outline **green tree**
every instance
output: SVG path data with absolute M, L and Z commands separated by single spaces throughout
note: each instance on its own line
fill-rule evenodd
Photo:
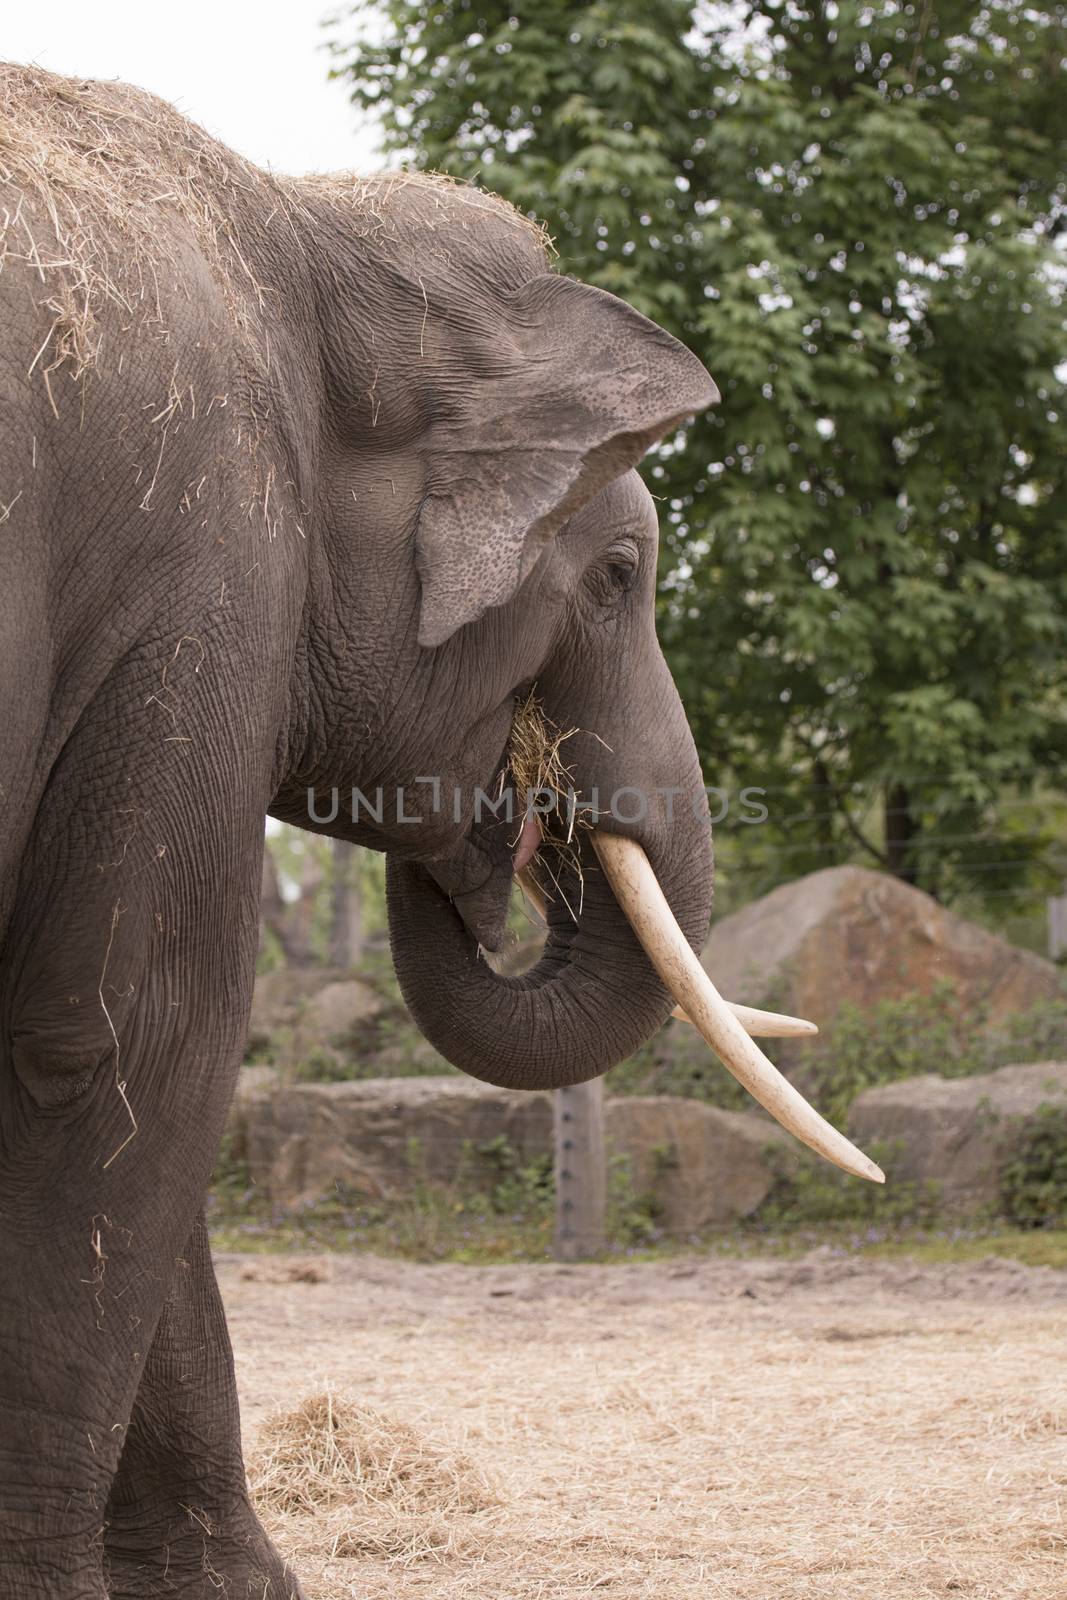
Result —
M 677 1 L 450 0 L 429 6 L 380 0 L 358 12 L 373 17 L 376 43 L 359 37 L 354 12 L 334 21 L 331 46 L 357 106 L 378 110 L 390 153 L 485 184 L 549 223 L 563 269 L 623 296 L 698 350 L 723 390 L 723 405 L 645 464 L 665 514 L 660 626 L 711 780 L 766 785 L 772 827 L 751 831 L 745 845 L 777 877 L 856 855 L 941 893 L 1008 887 L 1030 875 L 1045 846 L 1027 807 L 1037 785 L 1060 782 L 1067 762 L 1067 593 L 1063 344 L 1066 100 L 1064 11 L 1003 0 L 869 0 L 868 4 L 766 0 L 697 9 Z

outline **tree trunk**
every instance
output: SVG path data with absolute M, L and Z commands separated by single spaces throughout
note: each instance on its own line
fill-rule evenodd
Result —
M 911 810 L 909 792 L 901 782 L 889 784 L 886 791 L 884 807 L 886 851 L 887 864 L 892 874 L 911 884 L 917 883 L 918 874 L 913 845 L 919 831 Z
M 357 847 L 342 839 L 334 838 L 330 840 L 331 856 L 330 917 L 328 964 L 342 971 L 348 971 L 358 963 L 363 945 L 362 909 Z
M 323 876 L 313 856 L 309 855 L 301 876 L 300 894 L 294 902 L 286 901 L 281 892 L 276 866 L 268 840 L 265 844 L 262 868 L 260 909 L 261 939 L 264 931 L 268 931 L 278 940 L 286 966 L 302 969 L 313 964 L 314 958 L 311 939 L 315 900 Z
M 263 935 L 269 931 L 279 943 L 286 966 L 301 965 L 300 952 L 291 923 L 290 910 L 281 893 L 275 862 L 268 842 L 265 843 L 262 867 L 260 912 L 260 942 L 263 949 Z

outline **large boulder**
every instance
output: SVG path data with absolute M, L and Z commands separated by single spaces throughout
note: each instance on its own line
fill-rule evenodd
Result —
M 383 1000 L 370 985 L 356 977 L 332 979 L 310 994 L 300 1014 L 299 1027 L 301 1032 L 327 1042 L 342 1040 L 351 1035 L 356 1028 L 377 1016 L 383 1008 Z
M 293 1029 L 308 1000 L 336 975 L 312 968 L 284 968 L 258 975 L 255 979 L 249 1024 L 249 1049 L 253 1051 L 267 1049 L 281 1031 Z
M 250 1053 L 269 1051 L 297 1059 L 316 1049 L 348 1041 L 360 1027 L 371 1023 L 381 1012 L 385 1003 L 375 989 L 363 980 L 321 968 L 285 968 L 256 976 L 249 1025 L 248 1049 Z
M 553 1152 L 553 1116 L 551 1095 L 502 1090 L 460 1075 L 284 1085 L 269 1076 L 242 1088 L 230 1125 L 254 1183 L 279 1207 L 311 1203 L 342 1189 L 369 1200 L 384 1201 L 407 1194 L 421 1181 L 472 1188 L 491 1187 L 501 1176 L 500 1153 L 524 1165 Z M 687 1232 L 750 1214 L 763 1202 L 776 1179 L 773 1152 L 789 1143 L 777 1127 L 756 1115 L 726 1111 L 669 1096 L 608 1099 L 604 1124 L 610 1154 L 625 1161 L 635 1195 L 652 1200 L 658 1220 L 669 1231 Z
M 937 1184 L 945 1206 L 962 1211 L 999 1206 L 1001 1166 L 1017 1139 L 1021 1125 L 1045 1103 L 1067 1104 L 1067 1063 L 1044 1062 L 1005 1066 L 991 1073 L 950 1080 L 927 1074 L 868 1089 L 856 1098 L 849 1117 L 849 1133 L 863 1149 L 877 1140 L 890 1144 L 890 1176 L 893 1183 Z
M 754 1213 L 768 1196 L 793 1143 L 775 1124 L 749 1113 L 727 1111 L 675 1096 L 616 1097 L 606 1101 L 605 1124 L 609 1151 L 626 1160 L 635 1193 L 653 1199 L 657 1221 L 668 1232 L 690 1233 L 709 1225 L 721 1225 Z
M 377 1201 L 410 1192 L 418 1182 L 454 1183 L 487 1180 L 495 1170 L 494 1157 L 483 1148 L 502 1138 L 524 1164 L 552 1148 L 552 1110 L 550 1096 L 502 1090 L 459 1075 L 295 1084 L 246 1099 L 242 1107 L 245 1149 L 252 1179 L 276 1205 L 289 1206 L 311 1202 L 333 1193 L 339 1185 L 354 1195 Z
M 867 1011 L 882 1000 L 928 992 L 941 982 L 953 985 L 964 1004 L 983 1008 L 991 1021 L 1064 994 L 1061 975 L 1052 963 L 952 914 L 926 894 L 890 875 L 845 865 L 816 872 L 783 886 L 715 924 L 701 959 L 719 989 L 733 1000 L 806 1016 L 825 1025 L 845 1001 Z
M 226 1148 L 230 1160 L 246 1163 L 248 1153 L 248 1127 L 250 1118 L 256 1116 L 262 1104 L 268 1101 L 283 1084 L 283 1074 L 276 1066 L 260 1063 L 242 1065 L 239 1071 L 226 1128 Z
M 398 1076 L 448 1073 L 450 1067 L 416 1028 L 402 1005 L 362 978 L 322 968 L 282 969 L 256 977 L 246 1053 L 253 1057 L 265 1055 L 292 1074 L 322 1079 L 342 1079 L 366 1074 Z

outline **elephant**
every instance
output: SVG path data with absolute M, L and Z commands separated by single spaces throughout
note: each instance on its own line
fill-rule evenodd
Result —
M 696 960 L 712 907 L 712 848 L 697 753 L 655 633 L 657 515 L 636 463 L 718 394 L 698 357 L 619 299 L 552 270 L 541 230 L 502 201 L 468 186 L 411 174 L 285 178 L 256 169 L 142 90 L 0 67 L 0 645 L 2 842 L 0 846 L 0 1592 L 26 1600 L 232 1596 L 293 1600 L 301 1589 L 255 1518 L 246 1491 L 230 1345 L 205 1233 L 204 1198 L 242 1055 L 253 984 L 265 814 L 386 852 L 391 944 L 402 988 L 418 1024 L 455 1065 L 495 1083 L 530 1088 L 571 1084 L 604 1072 L 662 1025 L 673 1003 L 663 976 Z M 506 781 L 516 705 L 534 690 L 553 726 L 571 731 L 566 760 L 581 794 L 635 792 L 643 803 L 558 840 L 545 822 L 475 813 Z M 513 879 L 538 857 L 553 868 L 545 953 L 526 974 L 503 978 L 483 958 L 501 946 Z M 717 1006 L 699 985 L 674 992 L 741 1074 L 753 1019 Z M 647 890 L 670 909 L 674 946 L 653 956 L 639 910 Z

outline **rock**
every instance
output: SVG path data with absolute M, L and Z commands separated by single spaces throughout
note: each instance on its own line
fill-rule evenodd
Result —
M 733 1000 L 805 1016 L 825 1026 L 845 1001 L 867 1011 L 882 1000 L 928 992 L 943 981 L 953 985 L 964 1004 L 984 1008 L 991 1020 L 1064 995 L 1062 976 L 1052 963 L 954 915 L 924 893 L 887 874 L 848 865 L 815 872 L 780 888 L 715 924 L 701 959 L 719 989 Z M 784 1048 L 775 1040 L 771 1054 Z
M 351 977 L 328 982 L 308 996 L 300 1016 L 299 1025 L 301 1034 L 325 1042 L 343 1039 L 358 1025 L 375 1017 L 382 1008 L 382 999 L 371 986 L 357 978 Z
M 255 980 L 249 1028 L 249 1050 L 264 1049 L 276 1044 L 283 1035 L 302 1049 L 324 1046 L 351 1033 L 358 1025 L 370 1021 L 382 1010 L 384 1002 L 373 987 L 359 978 L 343 977 L 322 968 L 292 968 L 261 974 Z
M 437 1075 L 452 1070 L 419 1032 L 401 1003 L 391 1000 L 366 980 L 320 968 L 278 970 L 256 978 L 246 1055 L 268 1055 L 272 1061 L 283 1065 L 288 1075 L 324 1080 L 369 1076 Z
M 313 968 L 285 968 L 258 975 L 255 980 L 249 1027 L 249 1049 L 266 1047 L 281 1030 L 292 1028 L 308 999 L 333 976 Z
M 246 1150 L 252 1179 L 279 1206 L 309 1203 L 335 1191 L 337 1184 L 366 1199 L 385 1200 L 410 1191 L 420 1181 L 485 1186 L 501 1175 L 498 1162 L 477 1149 L 502 1137 L 524 1164 L 552 1149 L 552 1109 L 549 1095 L 500 1090 L 460 1075 L 297 1084 L 255 1098 L 246 1109 Z
M 277 1068 L 265 1064 L 255 1063 L 242 1066 L 239 1072 L 233 1100 L 234 1108 L 243 1107 L 250 1101 L 270 1093 L 281 1084 L 281 1074 Z
M 1067 1063 L 1043 1062 L 1006 1066 L 988 1074 L 951 1080 L 928 1074 L 865 1090 L 855 1101 L 849 1117 L 849 1133 L 863 1149 L 878 1139 L 894 1146 L 889 1165 L 891 1182 L 937 1183 L 944 1206 L 960 1211 L 999 1205 L 999 1170 L 1021 1123 L 1046 1102 L 1060 1103 L 1067 1094 Z
M 628 1159 L 634 1193 L 653 1197 L 659 1224 L 669 1232 L 691 1233 L 705 1226 L 727 1223 L 754 1213 L 770 1193 L 782 1164 L 773 1157 L 780 1150 L 786 1161 L 793 1142 L 774 1124 L 754 1114 L 727 1111 L 675 1096 L 617 1097 L 607 1101 L 605 1119 L 609 1150 Z
M 280 1086 L 266 1080 L 260 1092 L 244 1092 L 235 1111 L 240 1147 L 254 1183 L 279 1207 L 307 1204 L 334 1193 L 337 1186 L 371 1201 L 387 1200 L 409 1193 L 421 1180 L 469 1189 L 492 1189 L 504 1171 L 490 1147 L 505 1140 L 510 1158 L 525 1166 L 553 1150 L 551 1095 L 502 1090 L 459 1075 Z M 606 1102 L 606 1135 L 611 1153 L 626 1158 L 635 1195 L 652 1197 L 664 1228 L 684 1233 L 751 1214 L 768 1195 L 776 1176 L 768 1150 L 790 1147 L 790 1141 L 771 1123 L 748 1113 L 729 1112 L 670 1096 L 614 1098 Z
M 261 1064 L 250 1064 L 240 1068 L 227 1123 L 226 1134 L 230 1160 L 243 1161 L 247 1160 L 247 1128 L 250 1109 L 269 1099 L 282 1082 L 278 1068 Z

